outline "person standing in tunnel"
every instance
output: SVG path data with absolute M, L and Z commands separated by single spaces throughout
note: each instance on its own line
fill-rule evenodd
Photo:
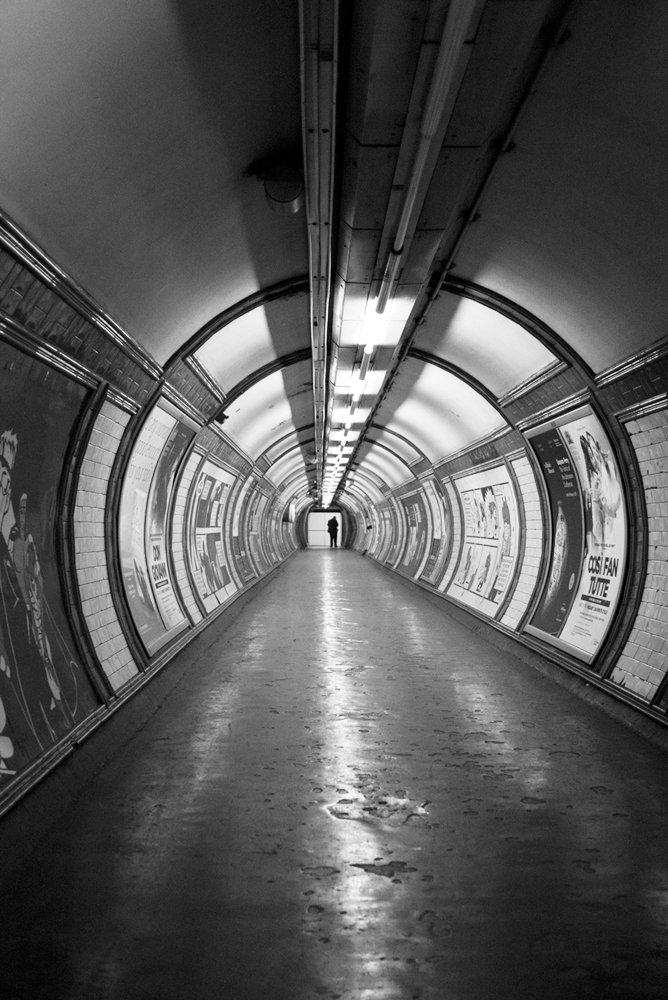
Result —
M 330 547 L 338 547 L 337 543 L 338 533 L 338 522 L 336 517 L 331 517 L 327 523 L 327 528 L 330 538 Z

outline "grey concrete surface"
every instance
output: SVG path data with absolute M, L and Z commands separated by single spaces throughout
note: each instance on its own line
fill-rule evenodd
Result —
M 518 659 L 475 635 L 434 603 L 352 552 L 323 550 L 299 553 L 225 629 L 214 625 L 179 661 L 180 678 L 158 710 L 99 772 L 57 822 L 24 832 L 38 847 L 2 886 L 3 918 L 0 953 L 3 999 L 160 1000 L 310 1000 L 320 997 L 354 1000 L 499 1000 L 585 998 L 631 1000 L 665 997 L 668 983 L 668 898 L 666 753 Z

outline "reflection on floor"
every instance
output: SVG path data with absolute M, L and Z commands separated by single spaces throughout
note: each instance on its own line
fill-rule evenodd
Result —
M 440 607 L 352 552 L 306 551 L 291 560 L 226 630 L 216 624 L 185 652 L 189 669 L 160 710 L 100 773 L 3 893 L 3 929 L 0 950 L 4 997 L 94 1000 L 312 1000 L 316 997 L 391 1000 L 533 1000 L 537 998 L 663 999 L 668 981 L 668 796 L 665 753 L 457 623 Z

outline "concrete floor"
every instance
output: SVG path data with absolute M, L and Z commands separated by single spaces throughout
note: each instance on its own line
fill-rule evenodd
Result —
M 319 997 L 358 1000 L 532 1000 L 536 998 L 665 998 L 668 992 L 668 797 L 665 753 L 536 670 L 491 646 L 428 599 L 354 553 L 323 550 L 304 552 L 292 559 L 226 629 L 216 624 L 178 659 L 188 669 L 160 709 L 103 769 L 2 890 L 0 977 L 2 1000 L 78 998 L 85 1000 L 312 1000 Z

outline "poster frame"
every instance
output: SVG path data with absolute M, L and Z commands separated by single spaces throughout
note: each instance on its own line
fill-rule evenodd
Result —
M 402 515 L 405 520 L 405 532 L 400 555 L 395 568 L 399 572 L 410 579 L 417 579 L 428 555 L 425 544 L 420 550 L 419 543 L 422 538 L 423 543 L 433 534 L 432 513 L 422 487 L 418 484 L 414 489 L 398 497 L 398 502 L 402 509 Z M 416 527 L 415 539 L 411 537 L 410 515 L 408 510 L 409 506 L 415 508 L 416 512 L 420 509 L 420 519 L 416 518 Z M 415 542 L 415 550 L 411 552 L 412 543 Z
M 428 553 L 423 566 L 417 579 L 428 586 L 437 588 L 449 559 L 453 544 L 453 514 L 449 500 L 443 487 L 441 481 L 434 473 L 422 478 L 423 487 L 428 506 L 431 508 L 430 488 L 433 492 L 433 501 L 441 507 L 437 512 L 431 509 L 432 526 L 436 523 L 436 513 L 441 519 L 441 544 L 432 570 L 429 574 L 425 574 L 425 569 L 428 562 L 430 553 Z M 435 535 L 435 527 L 432 527 L 432 545 Z
M 5 394 L 21 416 L 3 420 L 5 486 L 4 571 L 15 595 L 21 588 L 33 612 L 26 619 L 26 608 L 12 604 L 12 612 L 3 611 L 3 645 L 8 665 L 2 672 L 14 691 L 16 706 L 24 706 L 26 727 L 14 727 L 10 710 L 2 726 L 6 749 L 14 740 L 14 751 L 3 754 L 3 780 L 0 784 L 0 812 L 43 767 L 43 761 L 59 759 L 62 747 L 72 744 L 114 695 L 95 658 L 76 583 L 75 548 L 72 519 L 66 516 L 73 506 L 86 447 L 104 393 L 97 380 L 47 348 L 38 350 L 30 337 L 24 339 L 2 319 L 0 323 L 0 345 L 7 349 L 7 360 L 14 362 L 19 354 L 38 384 L 55 372 L 60 380 L 55 384 L 52 376 L 46 396 L 66 408 L 65 422 L 53 421 L 54 435 L 40 435 L 40 446 L 47 452 L 55 440 L 56 465 L 24 459 L 30 453 L 30 422 L 34 415 L 11 391 Z M 7 363 L 8 378 L 12 379 L 15 363 Z M 31 725 L 29 717 L 42 719 L 44 725 Z M 12 635 L 26 638 L 15 645 Z M 54 711 L 50 720 L 43 711 Z M 75 708 L 71 703 L 73 684 Z
M 173 575 L 167 576 L 176 607 L 181 615 L 180 621 L 170 626 L 165 620 L 164 615 L 157 601 L 150 581 L 144 581 L 145 594 L 152 599 L 154 605 L 153 616 L 162 626 L 162 631 L 152 635 L 148 632 L 143 634 L 129 599 L 123 555 L 127 555 L 121 544 L 121 524 L 125 491 L 131 487 L 128 472 L 139 440 L 152 416 L 159 410 L 174 420 L 191 426 L 194 422 L 160 393 L 156 394 L 143 412 L 141 422 L 127 424 L 125 439 L 128 445 L 118 455 L 118 464 L 114 470 L 115 475 L 121 469 L 122 475 L 117 475 L 118 489 L 113 506 L 113 517 L 115 525 L 116 555 L 119 568 L 119 583 L 126 612 L 126 621 L 131 623 L 133 632 L 143 652 L 141 663 L 149 663 L 179 636 L 191 627 L 192 623 L 183 606 L 182 599 Z M 141 542 L 147 573 L 150 573 L 148 524 L 150 495 L 154 477 L 164 446 L 163 442 L 147 482 L 143 519 L 143 535 Z M 192 441 L 184 451 L 188 452 L 192 445 Z M 137 554 L 142 554 L 137 544 Z M 135 489 L 136 496 L 142 491 Z M 172 486 L 179 481 L 174 478 Z M 168 572 L 174 571 L 172 565 Z
M 546 513 L 545 528 L 546 544 L 551 555 L 555 544 L 554 513 L 545 472 L 534 441 L 550 432 L 557 432 L 563 441 L 567 431 L 559 431 L 589 418 L 593 420 L 602 434 L 607 454 L 611 455 L 614 462 L 616 477 L 615 485 L 622 508 L 622 516 L 618 523 L 621 538 L 611 544 L 621 547 L 621 554 L 610 557 L 619 560 L 620 566 L 614 573 L 619 579 L 614 598 L 614 603 L 592 648 L 580 647 L 562 636 L 566 630 L 575 631 L 576 607 L 578 599 L 582 602 L 589 596 L 584 593 L 582 586 L 591 554 L 587 555 L 587 533 L 591 518 L 587 516 L 584 485 L 575 452 L 564 442 L 574 466 L 579 492 L 582 527 L 582 563 L 579 576 L 575 582 L 573 598 L 557 634 L 551 634 L 532 623 L 544 605 L 552 563 L 552 554 L 536 587 L 534 600 L 523 621 L 521 632 L 554 647 L 591 669 L 596 670 L 595 664 L 615 628 L 627 589 L 627 580 L 631 557 L 631 541 L 629 529 L 629 512 L 631 508 L 623 470 L 624 462 L 620 460 L 614 437 L 609 431 L 605 419 L 589 398 L 585 403 L 563 412 L 524 431 L 533 463 Z
M 184 558 L 186 571 L 190 587 L 204 620 L 215 615 L 227 605 L 241 588 L 234 574 L 234 565 L 228 549 L 225 525 L 229 523 L 230 511 L 236 486 L 238 482 L 238 471 L 196 446 L 193 450 L 200 458 L 194 470 L 183 520 L 183 545 L 184 553 L 190 553 L 190 531 L 196 527 L 193 523 L 195 504 L 199 502 L 197 487 L 200 477 L 205 474 L 207 466 L 213 467 L 231 478 L 228 497 L 223 508 L 225 517 L 220 525 L 220 542 L 230 580 L 224 586 L 204 597 L 200 590 L 200 586 L 193 572 L 192 562 L 188 554 Z M 220 596 L 229 586 L 233 586 L 233 593 Z
M 505 457 L 500 456 L 495 460 L 452 477 L 452 485 L 459 507 L 462 527 L 458 557 L 449 581 L 443 592 L 450 599 L 487 620 L 499 622 L 508 606 L 517 584 L 524 547 L 522 535 L 523 522 L 520 515 L 521 505 L 517 481 Z M 470 558 L 470 578 L 474 583 L 479 575 L 478 567 L 487 548 L 487 564 L 494 549 L 491 579 L 496 569 L 496 580 L 503 576 L 502 567 L 510 561 L 505 584 L 498 602 L 483 592 L 479 596 L 475 596 L 480 587 L 474 590 L 459 580 Z M 467 511 L 473 502 L 477 503 L 476 510 L 488 507 L 483 494 L 494 491 L 493 499 L 495 512 L 494 520 L 498 530 L 490 536 L 488 526 L 482 534 L 467 532 Z M 507 487 L 506 493 L 511 502 L 503 506 L 508 510 L 503 522 L 510 528 L 511 550 L 504 553 L 505 544 L 500 525 L 496 485 Z M 496 542 L 495 546 L 487 542 L 488 537 Z M 496 478 L 499 483 L 484 482 Z M 468 495 L 472 498 L 468 503 L 464 500 Z M 485 579 L 487 570 L 479 578 Z M 488 519 L 482 523 L 488 525 Z

